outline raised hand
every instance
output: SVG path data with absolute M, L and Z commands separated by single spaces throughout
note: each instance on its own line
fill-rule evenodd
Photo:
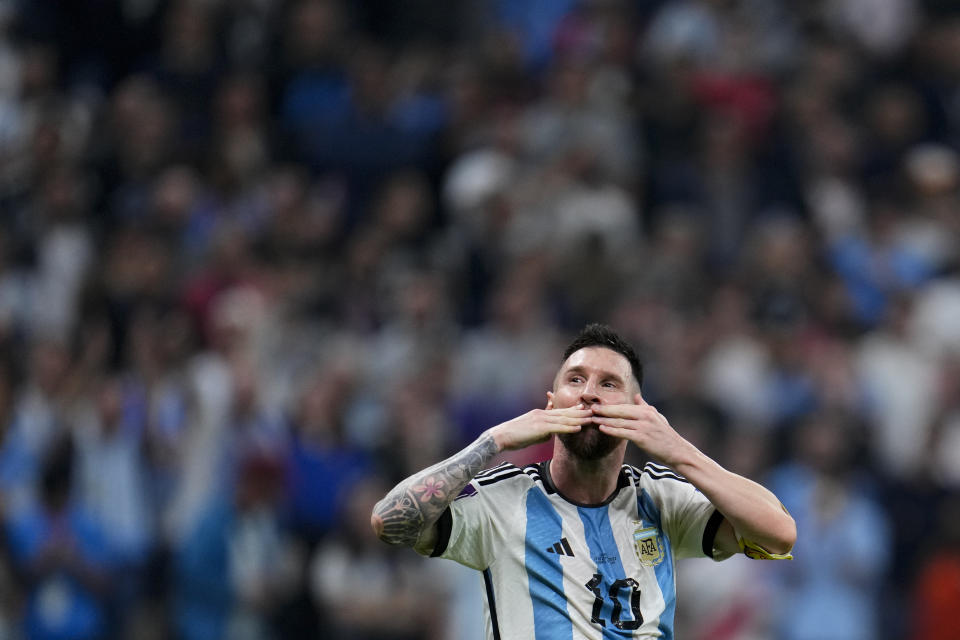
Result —
M 594 421 L 594 413 L 583 405 L 555 410 L 549 404 L 547 409 L 536 409 L 494 427 L 490 431 L 501 451 L 521 449 L 547 440 L 555 433 L 577 433 L 582 425 Z
M 676 432 L 665 417 L 643 399 L 641 394 L 637 393 L 634 397 L 636 404 L 591 405 L 592 419 L 603 433 L 630 441 L 657 461 L 671 467 L 692 453 L 693 446 Z
M 796 525 L 774 494 L 755 482 L 727 470 L 700 451 L 676 432 L 662 414 L 637 394 L 633 397 L 637 404 L 590 405 L 601 432 L 630 441 L 656 460 L 680 473 L 708 498 L 729 523 L 721 526 L 716 543 L 718 548 L 730 553 L 738 552 L 737 536 L 775 554 L 787 554 L 796 540 Z
M 474 443 L 447 459 L 404 480 L 391 490 L 374 508 L 371 518 L 371 524 L 378 537 L 389 544 L 416 547 L 419 551 L 428 552 L 432 549 L 436 536 L 435 523 L 448 504 L 455 498 L 463 487 L 501 451 L 521 448 L 546 440 L 554 433 L 569 433 L 579 431 L 582 424 L 593 420 L 592 412 L 582 406 L 555 410 L 549 403 L 548 408 L 534 410 L 487 430 Z

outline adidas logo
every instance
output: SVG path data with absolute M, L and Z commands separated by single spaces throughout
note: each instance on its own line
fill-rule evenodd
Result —
M 573 557 L 575 556 L 566 538 L 565 537 L 560 540 L 551 546 L 546 548 L 546 552 Z

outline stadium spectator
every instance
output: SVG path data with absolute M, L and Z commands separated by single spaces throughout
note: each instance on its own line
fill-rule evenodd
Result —
M 188 533 L 174 553 L 173 590 L 173 612 L 177 636 L 189 640 L 205 638 L 235 638 L 244 640 L 275 637 L 276 613 L 296 588 L 298 556 L 293 541 L 281 526 L 283 470 L 274 459 L 259 453 L 250 453 L 239 464 L 233 485 L 227 495 L 219 495 L 206 506 L 198 517 L 196 527 Z
M 115 565 L 102 530 L 77 500 L 71 497 L 74 449 L 68 437 L 61 437 L 51 447 L 42 461 L 37 502 L 12 514 L 6 524 L 6 533 L 18 573 L 27 585 L 22 623 L 24 636 L 31 640 L 49 640 L 72 638 L 92 640 L 108 637 L 110 632 L 108 612 L 112 594 Z
M 794 457 L 772 471 L 769 484 L 794 516 L 803 535 L 798 537 L 795 562 L 778 567 L 783 586 L 777 616 L 777 636 L 786 640 L 876 638 L 881 632 L 881 618 L 878 603 L 885 573 L 890 567 L 891 528 L 888 518 L 873 495 L 874 488 L 856 464 L 857 446 L 855 427 L 848 416 L 833 411 L 812 416 L 795 430 L 793 448 Z M 817 611 L 816 618 L 786 614 L 797 609 Z
M 336 532 L 349 488 L 370 471 L 373 463 L 371 454 L 351 441 L 346 430 L 346 413 L 355 383 L 350 371 L 332 366 L 315 374 L 298 394 L 296 408 L 290 418 L 291 442 L 287 457 L 287 475 L 284 489 L 290 523 L 295 533 L 312 548 L 320 541 Z M 324 487 L 324 491 L 316 491 L 316 487 Z
M 28 376 L 18 394 L 5 433 L 0 460 L 0 483 L 4 490 L 4 504 L 8 513 L 30 506 L 37 498 L 41 465 L 51 446 L 64 432 L 62 412 L 68 393 L 67 388 L 69 375 L 70 357 L 64 345 L 54 340 L 36 341 L 31 345 Z
M 143 458 L 146 413 L 142 400 L 134 395 L 135 391 L 118 376 L 109 376 L 94 383 L 90 398 L 92 406 L 78 406 L 73 409 L 69 426 L 75 449 L 75 495 L 102 534 L 104 549 L 115 572 L 110 627 L 126 629 L 127 617 L 147 591 L 146 574 L 156 542 L 156 512 L 147 483 L 147 465 Z
M 414 558 L 399 558 L 373 536 L 369 526 L 369 516 L 374 504 L 389 487 L 381 481 L 370 477 L 353 484 L 343 502 L 344 508 L 338 513 L 341 523 L 336 532 L 320 545 L 311 560 L 311 580 L 312 594 L 328 623 L 325 636 L 333 640 L 438 640 L 446 622 L 444 612 L 424 603 L 435 602 L 443 598 L 445 583 L 442 573 L 433 568 L 425 567 Z

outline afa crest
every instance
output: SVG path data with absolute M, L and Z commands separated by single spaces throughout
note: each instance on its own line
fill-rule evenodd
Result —
M 633 534 L 634 544 L 634 549 L 640 563 L 645 566 L 654 566 L 662 562 L 666 554 L 660 532 L 656 527 L 648 527 L 644 528 L 641 526 L 635 530 Z

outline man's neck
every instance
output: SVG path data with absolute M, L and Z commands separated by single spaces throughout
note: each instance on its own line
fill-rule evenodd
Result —
M 550 478 L 558 491 L 565 497 L 574 502 L 587 505 L 601 504 L 616 490 L 624 457 L 625 447 L 618 447 L 605 457 L 597 460 L 583 460 L 571 454 L 561 445 L 555 447 L 554 454 L 549 467 Z

